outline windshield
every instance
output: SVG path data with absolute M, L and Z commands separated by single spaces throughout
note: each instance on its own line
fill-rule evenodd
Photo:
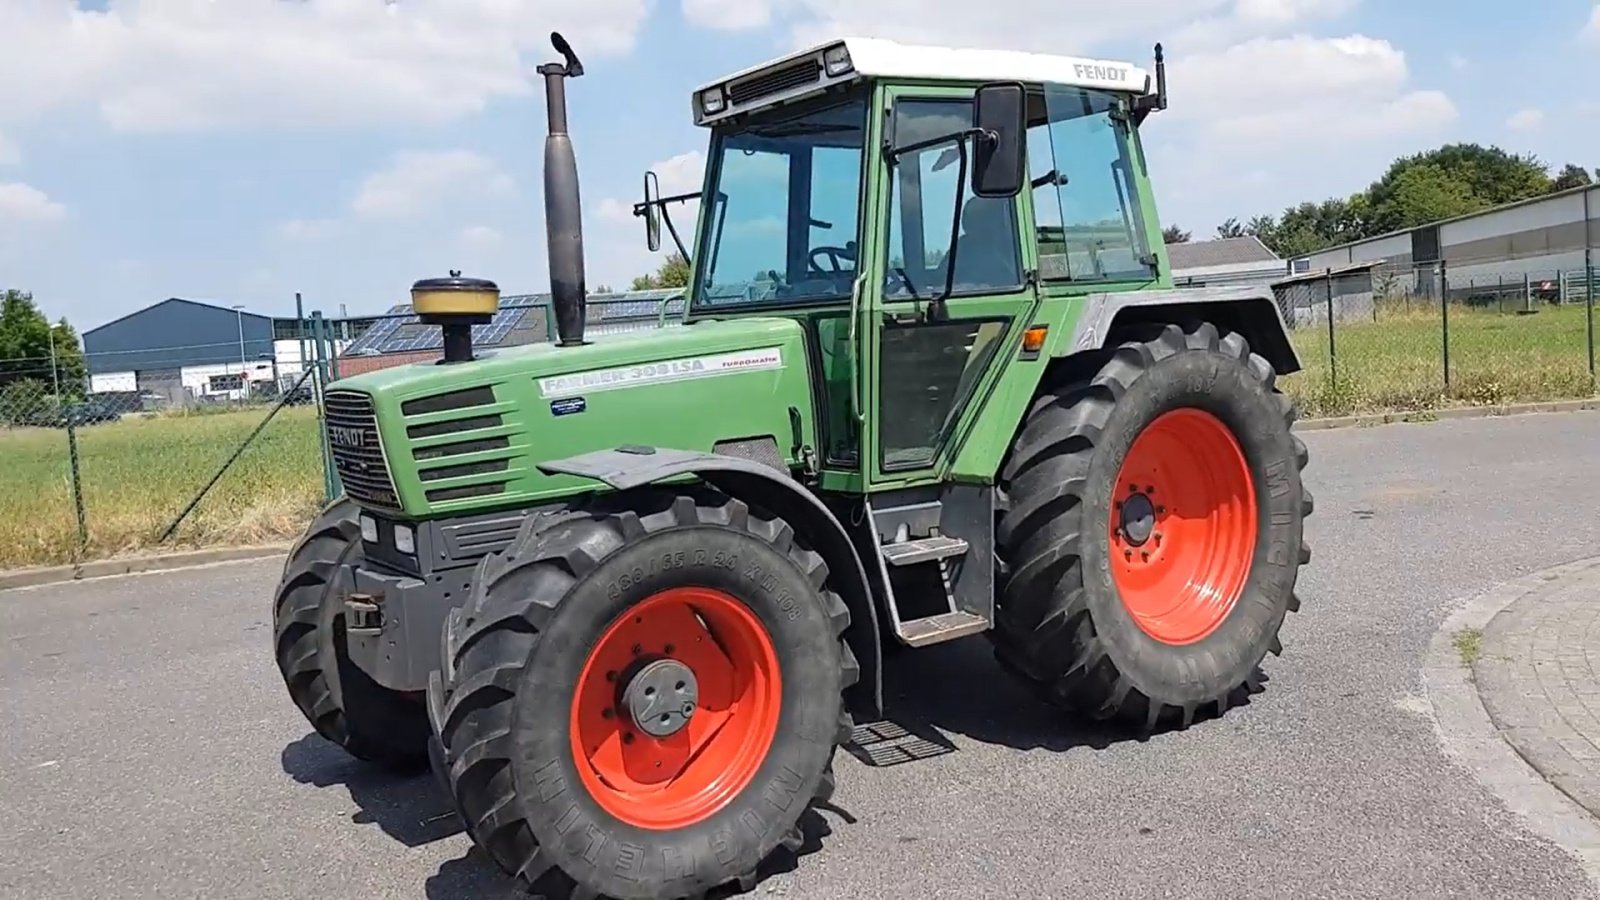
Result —
M 866 99 L 858 99 L 769 116 L 719 135 L 715 144 L 709 205 L 697 260 L 702 261 L 692 299 L 694 307 L 722 309 L 759 304 L 802 303 L 848 299 L 855 278 L 862 151 L 866 118 Z
M 1046 85 L 1041 111 L 1036 94 L 1030 125 L 1028 153 L 1032 170 L 1041 277 L 1045 280 L 1099 281 L 1116 280 L 1147 280 L 1155 277 L 1154 258 L 1150 252 L 1144 215 L 1139 202 L 1136 149 L 1123 100 L 1114 95 L 1080 88 Z

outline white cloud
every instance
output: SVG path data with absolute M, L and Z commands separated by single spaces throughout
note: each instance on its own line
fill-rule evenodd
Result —
M 22 158 L 20 147 L 3 133 L 0 133 L 0 165 L 14 165 L 20 163 Z
M 350 208 L 358 215 L 369 218 L 406 218 L 415 216 L 436 203 L 463 196 L 495 196 L 511 192 L 513 180 L 489 158 L 470 150 L 408 151 L 397 154 L 388 167 L 366 176 Z
M 690 23 L 703 27 L 721 30 L 741 30 L 765 27 L 771 20 L 771 9 L 766 0 L 683 0 L 682 7 L 684 16 Z
M 1447 62 L 1454 71 L 1466 71 L 1470 66 L 1470 61 L 1463 55 L 1459 53 L 1453 53 L 1449 55 Z
M 236 127 L 354 127 L 392 123 L 435 123 L 478 111 L 496 97 L 533 96 L 533 64 L 555 56 L 547 37 L 552 28 L 562 31 L 582 59 L 630 52 L 651 0 L 299 0 L 116 0 L 101 12 L 62 2 L 0 3 L 0 34 L 7 35 L 7 51 L 0 55 L 0 84 L 28 85 L 28 91 L 0 91 L 0 121 L 25 117 L 68 104 L 90 104 L 116 130 L 162 131 Z
M 661 196 L 666 197 L 697 192 L 702 187 L 705 167 L 705 155 L 697 150 L 676 155 L 667 159 L 651 163 L 647 168 L 656 173 Z M 643 198 L 632 199 L 604 198 L 597 204 L 597 212 L 602 219 L 618 223 L 638 224 L 640 220 L 632 212 L 634 204 Z M 669 211 L 673 221 L 687 241 L 698 211 L 698 201 L 670 205 Z M 670 237 L 663 237 L 664 242 L 670 247 Z
M 1600 44 L 1600 4 L 1597 4 L 1591 13 L 1587 22 L 1580 32 L 1580 38 L 1592 43 Z
M 1424 131 L 1454 122 L 1458 114 L 1449 97 L 1435 90 L 1410 91 L 1410 74 L 1404 53 L 1387 41 L 1359 35 L 1341 38 L 1322 39 L 1305 36 L 1254 39 L 1215 53 L 1197 55 L 1172 62 L 1170 117 L 1193 125 L 1209 138 L 1227 143 L 1272 142 L 1276 144 L 1337 141 L 1353 137 Z
M 0 225 L 23 223 L 54 223 L 65 219 L 67 215 L 66 207 L 53 200 L 44 192 L 28 184 L 17 182 L 0 182 Z
M 1536 130 L 1544 125 L 1545 115 L 1543 110 L 1536 108 L 1527 108 L 1518 111 L 1508 118 L 1506 123 L 1507 127 L 1516 131 L 1529 131 Z

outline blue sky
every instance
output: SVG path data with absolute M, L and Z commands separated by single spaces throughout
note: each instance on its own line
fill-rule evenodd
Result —
M 550 57 L 548 30 L 567 33 L 588 73 L 568 86 L 585 203 L 590 284 L 623 285 L 658 262 L 644 247 L 642 224 L 627 214 L 646 166 L 658 168 L 666 191 L 697 186 L 705 135 L 690 122 L 692 87 L 824 36 L 861 33 L 916 42 L 1016 48 L 1147 61 L 1156 39 L 1168 45 L 1173 107 L 1145 127 L 1163 218 L 1205 236 L 1221 221 L 1361 189 L 1395 156 L 1459 139 L 1491 143 L 1550 162 L 1600 165 L 1600 16 L 1594 0 L 1543 0 L 1512 5 L 1492 0 L 987 0 L 979 22 L 970 3 L 934 0 L 179 0 L 0 0 L 0 86 L 0 284 L 32 290 L 47 312 L 86 329 L 171 295 L 241 304 L 266 314 L 291 312 L 295 291 L 328 314 L 374 312 L 403 301 L 410 282 L 454 268 L 497 280 L 507 293 L 546 289 L 540 182 L 545 108 L 533 67 Z

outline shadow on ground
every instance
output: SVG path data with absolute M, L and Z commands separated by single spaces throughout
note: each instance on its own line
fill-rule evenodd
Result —
M 896 653 L 886 662 L 884 685 L 888 719 L 954 748 L 938 732 L 961 735 L 976 741 L 1019 749 L 1062 752 L 1085 746 L 1097 750 L 1142 738 L 1136 729 L 1075 718 L 1045 704 L 998 666 L 985 639 L 962 640 L 913 652 Z M 282 769 L 300 783 L 323 788 L 342 786 L 360 810 L 351 819 L 358 824 L 374 824 L 403 845 L 414 847 L 455 836 L 463 831 L 449 801 L 426 769 L 413 774 L 390 772 L 358 761 L 313 733 L 283 748 Z M 528 896 L 475 845 L 459 858 L 445 862 L 424 886 L 429 900 L 524 900 Z M 831 804 L 805 814 L 801 822 L 805 840 L 798 853 L 779 849 L 760 867 L 757 886 L 745 896 L 760 893 L 768 878 L 798 869 L 801 859 L 820 850 L 836 822 L 850 826 L 857 821 L 847 811 Z M 717 898 L 738 896 L 740 892 L 732 885 L 710 896 Z
M 400 773 L 354 759 L 338 747 L 312 732 L 285 747 L 280 757 L 283 770 L 298 782 L 321 788 L 343 786 L 359 809 L 351 818 L 358 825 L 375 824 L 391 837 L 408 847 L 416 847 L 461 834 L 462 828 L 448 799 L 441 794 L 436 781 L 426 767 L 416 772 Z
M 902 723 L 909 731 L 927 733 L 924 723 L 940 731 L 961 735 L 976 741 L 1018 749 L 1062 752 L 1081 747 L 1103 750 L 1122 743 L 1139 742 L 1146 737 L 1138 727 L 1111 722 L 1099 722 L 1050 707 L 996 662 L 989 641 L 980 635 L 922 649 L 896 652 L 885 661 L 884 698 L 888 720 Z M 1235 707 L 1249 706 L 1249 697 L 1241 690 L 1232 701 Z M 1211 703 L 1196 711 L 1196 722 L 1212 716 Z M 1158 737 L 1175 726 L 1163 722 L 1150 737 Z M 1258 677 L 1264 685 L 1267 676 L 1258 671 Z

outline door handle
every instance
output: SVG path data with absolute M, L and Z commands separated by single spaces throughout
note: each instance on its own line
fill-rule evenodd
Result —
M 864 421 L 863 404 L 860 394 L 860 366 L 865 363 L 859 347 L 858 326 L 860 315 L 860 301 L 866 275 L 860 275 L 853 284 L 850 305 L 848 335 L 848 350 L 851 358 L 850 371 L 851 401 L 851 412 L 857 422 Z

